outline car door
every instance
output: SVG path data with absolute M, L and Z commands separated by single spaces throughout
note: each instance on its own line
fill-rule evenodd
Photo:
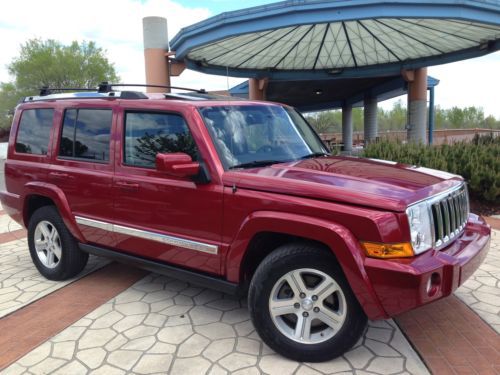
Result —
M 138 110 L 129 108 L 121 111 L 118 120 L 118 137 L 121 145 L 115 150 L 117 162 L 113 184 L 116 247 L 123 251 L 144 257 L 216 274 L 220 274 L 220 243 L 222 219 L 222 186 L 212 183 L 195 183 L 192 178 L 176 177 L 157 170 L 155 166 L 156 153 L 168 153 L 183 152 L 188 154 L 195 160 L 203 162 L 203 156 L 194 140 L 192 133 L 184 114 L 180 112 L 156 110 Z
M 101 245 L 108 246 L 114 244 L 112 234 L 105 226 L 112 221 L 113 212 L 112 195 L 113 157 L 112 146 L 110 141 L 113 119 L 113 111 L 109 105 L 99 105 L 84 107 L 80 104 L 73 106 L 68 106 L 62 109 L 62 120 L 57 129 L 59 136 L 55 146 L 56 154 L 48 174 L 48 181 L 60 188 L 63 192 L 84 238 L 89 242 Z

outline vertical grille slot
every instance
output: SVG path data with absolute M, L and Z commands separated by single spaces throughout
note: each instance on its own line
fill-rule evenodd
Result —
M 432 212 L 434 224 L 434 230 L 436 241 L 436 246 L 440 246 L 442 242 L 442 238 L 444 237 L 444 228 L 443 217 L 441 207 L 439 203 L 436 203 L 432 205 Z
M 431 202 L 430 207 L 434 225 L 434 232 L 435 246 L 439 247 L 459 235 L 464 228 L 468 217 L 468 199 L 466 187 L 462 185 L 459 189 L 447 194 L 439 196 L 430 200 Z
M 450 230 L 450 213 L 447 199 L 445 198 L 440 202 L 442 209 L 443 213 L 444 229 L 444 242 L 446 242 L 449 240 Z

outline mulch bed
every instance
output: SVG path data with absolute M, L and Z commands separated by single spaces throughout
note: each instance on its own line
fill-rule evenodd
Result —
M 487 202 L 483 200 L 479 200 L 471 197 L 470 202 L 471 212 L 475 213 L 482 216 L 500 215 L 500 202 Z

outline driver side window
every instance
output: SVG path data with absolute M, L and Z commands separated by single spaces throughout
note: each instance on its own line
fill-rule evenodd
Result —
M 187 125 L 182 116 L 175 114 L 165 113 L 132 112 L 128 111 L 125 117 L 124 146 L 124 164 L 141 167 L 151 168 L 155 168 L 155 158 L 158 153 L 171 153 L 182 152 L 191 156 L 193 160 L 197 160 L 197 148 Z

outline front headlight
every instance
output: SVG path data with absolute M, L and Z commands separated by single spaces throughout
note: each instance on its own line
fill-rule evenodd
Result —
M 407 208 L 406 213 L 408 217 L 409 226 L 411 237 L 411 241 L 414 253 L 419 254 L 431 248 L 433 240 L 432 237 L 432 233 L 430 211 L 426 202 L 425 201 L 411 206 Z

